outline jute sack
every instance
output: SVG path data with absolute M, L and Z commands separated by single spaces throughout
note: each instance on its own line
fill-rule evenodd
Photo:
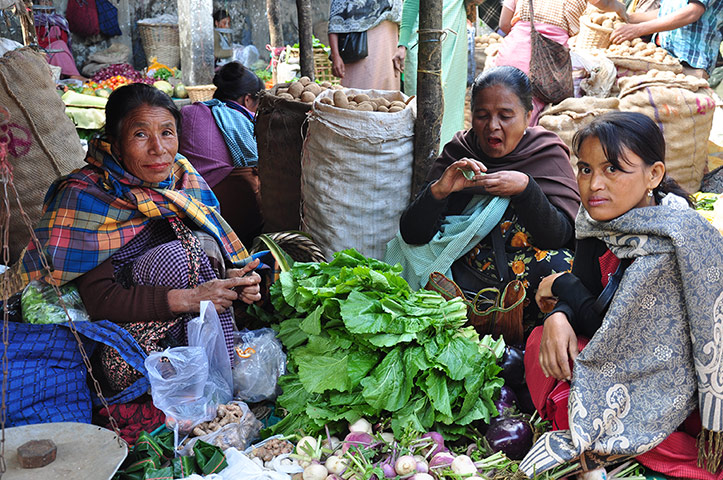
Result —
M 692 193 L 699 190 L 707 162 L 707 145 L 712 126 L 715 104 L 712 91 L 705 80 L 668 71 L 652 70 L 646 74 L 619 79 L 620 93 L 620 110 L 641 112 L 653 119 L 662 130 L 666 143 L 666 168 L 668 173 L 685 189 Z
M 569 98 L 543 111 L 538 121 L 539 125 L 557 134 L 570 149 L 570 160 L 574 170 L 577 170 L 577 158 L 572 151 L 572 140 L 576 131 L 587 125 L 596 117 L 606 112 L 619 110 L 619 98 L 599 98 L 586 96 L 579 98 Z
M 312 104 L 297 101 L 287 101 L 275 95 L 278 85 L 262 96 L 256 114 L 257 120 L 255 130 L 257 141 L 259 161 L 258 166 L 261 195 L 261 202 L 264 219 L 264 232 L 277 232 L 291 230 L 299 230 L 300 226 L 301 170 L 301 153 L 304 136 L 302 128 Z
M 64 113 L 65 106 L 57 93 L 47 62 L 39 53 L 27 48 L 6 53 L 0 60 L 0 105 L 9 111 L 10 117 L 5 129 L 0 133 L 9 137 L 8 157 L 13 168 L 14 185 L 18 192 L 22 206 L 33 224 L 40 218 L 45 193 L 56 178 L 84 165 L 84 152 L 72 121 Z M 15 199 L 11 199 L 9 243 L 11 262 L 15 262 L 30 239 L 30 234 L 22 219 Z
M 383 259 L 386 244 L 397 234 L 399 217 L 409 201 L 411 189 L 416 103 L 413 99 L 403 110 L 395 113 L 373 112 L 344 109 L 322 103 L 321 99 L 333 97 L 334 90 L 327 90 L 319 95 L 313 104 L 302 156 L 302 229 L 310 234 L 327 258 L 331 259 L 332 253 L 349 248 L 355 248 L 365 256 Z M 343 89 L 348 95 L 367 94 L 371 99 L 382 97 L 390 101 L 399 100 L 406 102 L 408 98 L 400 92 L 388 91 Z

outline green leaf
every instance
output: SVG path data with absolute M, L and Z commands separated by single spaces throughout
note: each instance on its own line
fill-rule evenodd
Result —
M 398 344 L 403 343 L 407 343 L 411 342 L 416 339 L 416 334 L 410 333 L 400 335 L 392 334 L 378 334 L 367 337 L 367 341 L 373 345 L 379 347 L 392 347 Z
M 290 318 L 280 323 L 277 337 L 287 349 L 292 349 L 304 344 L 308 339 L 308 335 L 300 329 L 300 319 L 296 318 Z
M 302 321 L 299 328 L 304 332 L 310 335 L 319 335 L 321 332 L 321 316 L 323 311 L 323 307 L 319 306 L 310 314 Z
M 347 355 L 310 355 L 297 355 L 296 360 L 298 364 L 298 371 L 300 380 L 306 390 L 312 393 L 322 393 L 328 390 L 334 390 L 345 391 L 349 390 L 351 386 L 347 372 L 348 366 Z
M 352 291 L 345 302 L 341 306 L 341 315 L 347 329 L 354 334 L 371 333 L 389 332 L 391 321 L 391 315 L 383 311 L 378 300 L 373 299 L 362 293 L 356 291 Z M 404 333 L 402 331 L 393 333 Z
M 447 378 L 440 372 L 436 370 L 430 370 L 425 380 L 426 388 L 426 393 L 430 400 L 433 407 L 443 415 L 448 417 L 452 417 L 450 398 L 447 386 Z
M 403 407 L 409 399 L 411 392 L 411 382 L 405 375 L 401 348 L 397 347 L 387 354 L 380 364 L 372 371 L 370 376 L 361 381 L 364 397 L 370 405 L 379 410 L 387 410 L 393 412 Z
M 371 370 L 376 366 L 379 361 L 379 357 L 376 353 L 367 351 L 350 351 L 347 367 L 347 372 L 352 388 L 358 386 Z
M 406 375 L 410 378 L 416 378 L 418 371 L 426 371 L 434 366 L 427 359 L 424 350 L 421 346 L 416 345 L 404 349 L 403 360 L 405 367 Z
M 469 363 L 469 359 L 474 358 L 479 354 L 477 345 L 472 342 L 468 339 L 461 337 L 453 337 L 450 341 L 439 350 L 436 359 L 444 368 L 448 375 L 455 380 L 462 380 L 473 371 Z

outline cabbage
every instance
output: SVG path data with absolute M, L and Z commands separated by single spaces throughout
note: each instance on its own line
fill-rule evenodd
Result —
M 171 96 L 173 95 L 173 87 L 169 82 L 161 80 L 160 80 L 153 83 L 153 86 L 158 89 L 162 91 L 168 95 Z

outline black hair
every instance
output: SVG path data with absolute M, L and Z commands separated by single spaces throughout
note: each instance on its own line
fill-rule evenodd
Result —
M 225 18 L 230 18 L 230 16 L 226 9 L 219 9 L 213 13 L 213 20 L 216 22 L 223 20 Z
M 512 91 L 519 99 L 526 112 L 529 112 L 533 110 L 531 85 L 528 76 L 522 71 L 515 67 L 509 66 L 498 66 L 484 71 L 477 76 L 473 84 L 471 96 L 471 104 L 473 109 L 475 100 L 478 93 L 487 88 L 496 85 L 503 85 Z
M 261 91 L 265 89 L 264 83 L 256 74 L 245 68 L 240 62 L 229 62 L 221 67 L 214 76 L 213 83 L 217 88 L 214 93 L 213 97 L 220 100 L 237 100 L 245 95 L 250 95 L 256 99 Z
M 650 118 L 642 113 L 625 111 L 627 112 L 609 112 L 597 117 L 590 123 L 576 132 L 573 138 L 573 152 L 579 157 L 582 143 L 588 138 L 594 137 L 598 139 L 608 162 L 616 168 L 625 172 L 622 162 L 629 164 L 622 149 L 626 149 L 642 159 L 646 165 L 651 166 L 657 162 L 665 163 L 665 139 L 658 125 Z M 666 173 L 658 186 L 653 189 L 656 201 L 660 202 L 664 194 L 671 193 L 682 197 L 692 206 L 690 195 L 673 179 Z
M 177 134 L 180 138 L 181 131 L 181 113 L 171 98 L 159 89 L 149 85 L 140 83 L 134 83 L 117 88 L 112 92 L 108 99 L 105 109 L 106 116 L 105 135 L 114 141 L 120 138 L 123 121 L 130 112 L 141 106 L 145 106 L 165 108 L 173 115 L 175 121 Z

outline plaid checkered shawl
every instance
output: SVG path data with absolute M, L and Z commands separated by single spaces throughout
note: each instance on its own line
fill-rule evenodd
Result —
M 111 153 L 109 143 L 94 139 L 89 146 L 86 166 L 56 180 L 46 194 L 42 216 L 35 229 L 38 245 L 31 240 L 22 261 L 22 274 L 25 281 L 43 278 L 48 282 L 50 275 L 62 284 L 66 283 L 96 267 L 125 245 L 153 219 L 173 217 L 187 218 L 217 240 L 228 260 L 237 267 L 243 266 L 249 256 L 244 246 L 219 212 L 219 203 L 209 186 L 184 157 L 178 154 L 171 174 L 163 183 L 155 184 L 142 181 L 128 173 Z M 41 262 L 39 248 L 43 251 L 52 271 L 48 274 Z

